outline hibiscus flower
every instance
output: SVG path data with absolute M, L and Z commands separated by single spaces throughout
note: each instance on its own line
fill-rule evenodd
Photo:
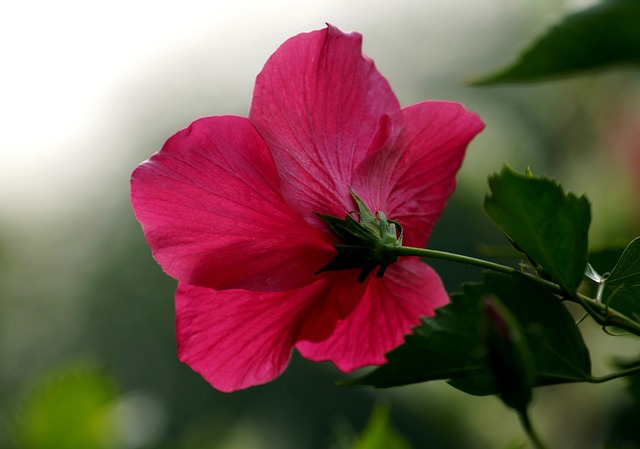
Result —
M 178 283 L 176 295 L 176 324 L 179 357 L 220 391 L 232 391 L 271 381 L 284 370 L 295 347 L 304 358 L 316 361 L 330 360 L 343 372 L 386 362 L 384 354 L 400 344 L 418 321 L 449 301 L 438 274 L 416 257 L 405 257 L 368 275 L 374 267 L 336 263 L 338 236 L 328 224 L 332 217 L 351 217 L 356 224 L 368 210 L 382 213 L 366 215 L 385 222 L 393 236 L 406 245 L 423 247 L 454 186 L 467 144 L 484 126 L 479 118 L 458 103 L 428 100 L 402 109 L 388 83 L 361 50 L 361 35 L 329 27 L 288 39 L 269 59 L 257 77 L 249 117 L 223 116 L 201 118 L 169 139 L 162 149 L 134 170 L 131 181 L 131 203 L 156 260 Z

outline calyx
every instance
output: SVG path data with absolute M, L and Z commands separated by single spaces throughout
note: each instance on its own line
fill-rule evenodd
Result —
M 377 267 L 376 277 L 381 278 L 389 265 L 397 261 L 398 257 L 393 250 L 402 246 L 402 228 L 397 221 L 388 219 L 383 212 L 377 211 L 374 215 L 368 207 L 354 192 L 349 190 L 359 209 L 359 211 L 349 211 L 344 219 L 324 214 L 316 213 L 336 236 L 341 241 L 333 245 L 338 253 L 331 262 L 316 272 L 316 274 L 327 271 L 344 270 L 362 268 L 358 278 L 358 282 L 364 282 L 369 274 Z

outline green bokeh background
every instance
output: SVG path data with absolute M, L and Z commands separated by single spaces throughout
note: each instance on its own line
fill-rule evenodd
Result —
M 640 232 L 640 71 L 628 68 L 528 86 L 469 88 L 463 81 L 505 64 L 553 19 L 585 2 L 511 2 L 506 0 L 302 2 L 273 1 L 258 11 L 257 1 L 218 1 L 207 9 L 202 2 L 103 5 L 65 3 L 39 11 L 38 4 L 10 9 L 5 17 L 18 25 L 8 41 L 10 62 L 0 75 L 1 92 L 19 91 L 18 103 L 0 105 L 6 127 L 0 138 L 0 396 L 0 448 L 87 448 L 346 449 L 380 400 L 390 407 L 392 423 L 414 448 L 501 448 L 524 439 L 516 418 L 496 398 L 473 398 L 440 383 L 385 390 L 336 387 L 334 381 L 345 377 L 329 364 L 308 362 L 295 354 L 287 371 L 273 383 L 232 394 L 218 393 L 176 358 L 173 322 L 173 282 L 154 262 L 128 204 L 128 177 L 135 166 L 159 149 L 168 136 L 202 115 L 247 114 L 254 77 L 270 53 L 287 37 L 331 23 L 364 34 L 364 48 L 390 82 L 404 106 L 427 98 L 461 101 L 484 118 L 488 128 L 472 144 L 459 178 L 459 187 L 432 236 L 430 247 L 477 256 L 484 245 L 506 245 L 482 211 L 487 176 L 507 162 L 520 171 L 529 165 L 535 173 L 553 176 L 570 190 L 590 196 L 593 206 L 592 246 L 597 247 L 615 240 L 629 241 Z M 608 385 L 566 385 L 539 390 L 533 416 L 552 445 L 569 449 L 600 447 L 607 435 L 622 435 L 635 412 L 620 380 Z M 635 354 L 630 340 L 605 338 L 587 322 L 582 327 L 594 352 L 595 374 L 607 372 L 608 354 Z M 38 96 L 39 89 L 57 94 L 56 77 L 91 76 L 79 44 L 92 49 L 90 61 L 102 61 L 100 82 L 65 86 L 64 95 Z M 434 262 L 451 292 L 462 282 L 481 278 L 478 270 Z M 48 121 L 64 120 L 64 132 L 36 140 Z M 33 24 L 31 7 L 56 25 L 52 35 Z M 50 99 L 67 98 L 72 106 L 79 97 L 92 99 L 82 110 L 72 112 Z M 38 87 L 24 58 L 39 61 Z M 107 8 L 113 24 L 101 25 L 102 8 Z M 73 37 L 56 46 L 56 33 L 66 33 Z M 13 123 L 26 124 L 33 134 L 20 133 Z M 126 40 L 117 37 L 119 26 L 127 31 Z M 67 115 L 56 118 L 57 107 Z

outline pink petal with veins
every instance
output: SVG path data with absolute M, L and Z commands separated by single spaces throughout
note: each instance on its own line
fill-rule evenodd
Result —
M 318 280 L 314 273 L 333 258 L 332 239 L 313 228 L 296 214 L 284 201 L 278 190 L 278 177 L 270 154 L 262 139 L 246 118 L 229 116 L 202 118 L 172 137 L 158 153 L 134 171 L 131 182 L 131 199 L 134 210 L 156 259 L 168 274 L 184 283 L 217 289 L 242 288 L 260 291 L 279 291 L 299 287 Z
M 399 112 L 399 104 L 388 83 L 379 73 L 370 59 L 363 56 L 361 50 L 362 36 L 357 33 L 347 34 L 330 25 L 325 29 L 295 36 L 284 43 L 270 58 L 257 78 L 249 118 L 263 136 L 273 155 L 280 178 L 283 195 L 288 203 L 308 221 L 325 232 L 326 228 L 312 212 L 342 216 L 354 206 L 347 187 L 351 185 L 355 167 L 369 152 L 377 150 L 385 141 L 389 132 L 387 115 Z
M 285 369 L 296 341 L 303 340 L 320 341 L 330 336 L 339 320 L 350 313 L 363 293 L 365 286 L 354 281 L 354 277 L 342 272 L 337 282 L 322 280 L 301 288 L 284 292 L 257 292 L 242 290 L 217 290 L 180 284 L 176 293 L 176 322 L 179 358 L 198 372 L 217 389 L 228 392 L 271 381 Z
M 448 303 L 448 296 L 438 275 L 428 266 L 417 259 L 411 258 L 402 260 L 390 266 L 382 279 L 370 278 L 366 292 L 356 309 L 346 318 L 340 322 L 329 338 L 320 342 L 302 341 L 295 346 L 304 357 L 317 361 L 331 360 L 341 371 L 347 372 L 369 365 L 379 365 L 386 362 L 384 355 L 403 342 L 404 336 L 420 323 L 419 317 L 433 316 L 435 309 Z
M 444 209 L 448 199 L 455 189 L 457 172 L 460 167 L 468 144 L 484 127 L 480 118 L 457 103 L 444 101 L 426 101 L 403 109 L 394 122 L 399 129 L 395 138 L 379 151 L 369 155 L 357 168 L 352 189 L 374 210 L 383 210 L 388 217 L 398 221 L 404 227 L 403 245 L 424 247 L 436 221 Z

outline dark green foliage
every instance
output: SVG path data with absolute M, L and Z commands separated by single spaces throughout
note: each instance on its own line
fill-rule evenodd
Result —
M 640 321 L 640 236 L 631 242 L 624 251 L 617 263 L 606 280 L 602 301 L 606 304 L 636 321 Z
M 564 20 L 549 29 L 528 48 L 524 50 L 518 59 L 507 67 L 495 73 L 487 75 L 475 81 L 474 86 L 537 81 L 568 75 L 582 71 L 615 65 L 640 63 L 640 2 L 636 0 L 610 0 L 567 16 Z
M 484 206 L 491 219 L 499 226 L 517 248 L 526 255 L 540 274 L 551 278 L 569 292 L 574 293 L 582 281 L 587 262 L 588 246 L 588 231 L 591 219 L 590 204 L 586 197 L 565 193 L 557 183 L 550 179 L 518 174 L 506 166 L 501 172 L 490 177 L 489 182 L 491 193 L 486 199 Z
M 526 345 L 530 352 L 535 386 L 586 380 L 590 377 L 590 360 L 588 351 L 572 318 L 556 296 L 544 287 L 522 276 L 507 276 L 495 273 L 486 273 L 483 284 L 466 284 L 462 293 L 453 295 L 451 304 L 438 310 L 436 316 L 427 319 L 408 336 L 404 344 L 388 354 L 388 363 L 351 383 L 357 385 L 370 385 L 378 387 L 389 387 L 445 378 L 455 387 L 470 394 L 483 395 L 499 393 L 490 364 L 482 328 L 484 318 L 481 303 L 487 296 L 497 297 L 519 324 Z

